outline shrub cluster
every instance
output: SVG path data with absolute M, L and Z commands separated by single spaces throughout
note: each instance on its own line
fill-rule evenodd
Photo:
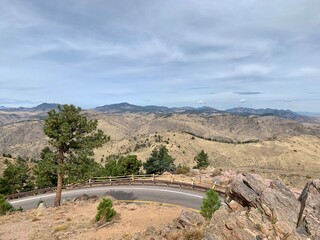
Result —
M 15 211 L 15 210 L 11 204 L 7 202 L 4 196 L 5 195 L 0 194 L 0 216 L 3 215 L 7 214 L 9 212 Z

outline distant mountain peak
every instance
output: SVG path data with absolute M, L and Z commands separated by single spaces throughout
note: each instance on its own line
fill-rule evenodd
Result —
M 25 107 L 10 108 L 4 107 L 5 108 L 0 108 L 1 110 L 11 112 L 29 112 L 27 111 L 34 112 L 47 112 L 54 109 L 58 109 L 57 108 L 59 104 L 55 103 L 42 103 L 34 107 L 29 108 Z
M 59 104 L 55 103 L 42 103 L 40 104 L 35 107 L 29 109 L 32 111 L 49 111 L 54 109 L 58 109 L 57 108 Z

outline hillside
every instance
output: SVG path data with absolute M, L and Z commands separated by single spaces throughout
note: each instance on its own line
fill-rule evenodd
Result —
M 319 125 L 315 124 L 304 124 L 294 121 L 274 116 L 243 116 L 217 113 L 208 115 L 198 114 L 167 114 L 163 115 L 131 113 L 115 114 L 107 114 L 91 110 L 84 112 L 88 117 L 98 119 L 100 128 L 111 137 L 111 141 L 96 151 L 95 159 L 100 162 L 102 158 L 112 154 L 136 154 L 141 160 L 145 161 L 155 146 L 165 145 L 176 160 L 177 164 L 181 163 L 191 167 L 194 165 L 193 158 L 202 148 L 207 152 L 212 166 L 218 168 L 224 169 L 228 168 L 245 171 L 254 171 L 267 175 L 279 176 L 287 183 L 302 186 L 308 177 L 320 174 L 320 167 L 318 159 L 320 142 Z M 24 157 L 37 158 L 42 148 L 47 145 L 43 129 L 43 120 L 33 120 L 9 124 L 0 127 L 1 134 L 0 139 L 0 154 L 9 153 L 15 156 L 20 155 Z
M 24 121 L 10 124 L 0 127 L 0 147 L 1 145 L 0 152 L 1 156 L 3 153 L 8 154 L 10 153 L 11 155 L 16 157 L 19 155 L 30 158 L 34 157 L 39 156 L 40 152 L 45 146 L 47 143 L 45 136 L 43 132 L 43 121 L 37 120 L 27 120 L 29 121 Z
M 226 114 L 199 115 L 197 114 L 172 114 L 161 116 L 153 114 L 105 114 L 90 110 L 85 112 L 88 117 L 98 119 L 100 128 L 106 133 L 111 136 L 111 140 L 127 140 L 138 135 L 151 135 L 157 133 L 175 132 L 176 133 L 188 133 L 196 137 L 224 143 L 233 143 L 256 142 L 266 140 L 270 140 L 281 137 L 305 135 L 320 136 L 320 130 L 314 126 L 302 124 L 297 122 L 273 116 L 266 116 L 262 117 L 254 116 L 241 116 Z M 27 157 L 34 157 L 38 156 L 40 150 L 46 143 L 45 137 L 43 133 L 43 121 L 39 120 L 29 120 L 0 126 L 1 135 L 0 140 L 1 145 L 0 154 L 9 153 L 16 156 L 21 155 Z
M 186 133 L 170 132 L 160 134 L 142 135 L 135 136 L 129 139 L 117 140 L 111 141 L 96 151 L 96 159 L 100 162 L 101 158 L 113 154 L 136 154 L 140 159 L 145 160 L 149 157 L 152 150 L 155 146 L 164 145 L 168 148 L 171 155 L 177 160 L 174 161 L 191 167 L 195 165 L 194 158 L 201 149 L 208 153 L 209 159 L 212 166 L 218 169 L 232 169 L 244 172 L 256 172 L 267 177 L 277 178 L 279 177 L 287 184 L 302 187 L 310 177 L 317 177 L 320 173 L 319 151 L 320 145 L 320 139 L 314 136 L 306 135 L 287 137 L 283 137 L 272 141 L 268 140 L 255 143 L 235 144 L 222 143 L 198 138 Z M 161 140 L 159 141 L 159 135 Z

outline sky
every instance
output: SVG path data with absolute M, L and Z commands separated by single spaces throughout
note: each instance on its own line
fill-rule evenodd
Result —
M 60 103 L 71 103 L 84 108 L 89 108 L 113 103 L 126 102 L 139 105 L 190 106 L 208 106 L 220 109 L 236 107 L 291 109 L 297 111 L 320 112 L 320 0 L 314 0 L 170 0 L 151 1 L 147 0 L 54 0 L 0 0 L 0 105 L 11 107 L 23 106 L 27 107 L 34 106 L 43 102 Z

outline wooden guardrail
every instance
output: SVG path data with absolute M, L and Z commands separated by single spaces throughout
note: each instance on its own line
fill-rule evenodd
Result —
M 153 186 L 158 186 L 175 187 L 179 188 L 195 190 L 200 191 L 206 191 L 210 189 L 213 189 L 221 195 L 225 195 L 226 187 L 220 185 L 214 184 L 210 187 L 201 185 L 195 183 L 195 179 L 193 178 L 188 182 L 175 181 L 174 176 L 175 175 L 171 175 L 169 180 L 157 179 L 161 176 L 153 174 L 149 175 L 136 175 L 118 176 L 100 177 L 96 177 L 89 179 L 87 183 L 79 184 L 80 183 L 66 185 L 63 189 L 68 190 L 75 189 L 88 188 L 100 186 L 118 186 L 122 185 Z M 42 194 L 56 192 L 56 187 L 51 188 L 37 189 L 32 191 L 16 193 L 5 196 L 8 200 L 15 199 Z

